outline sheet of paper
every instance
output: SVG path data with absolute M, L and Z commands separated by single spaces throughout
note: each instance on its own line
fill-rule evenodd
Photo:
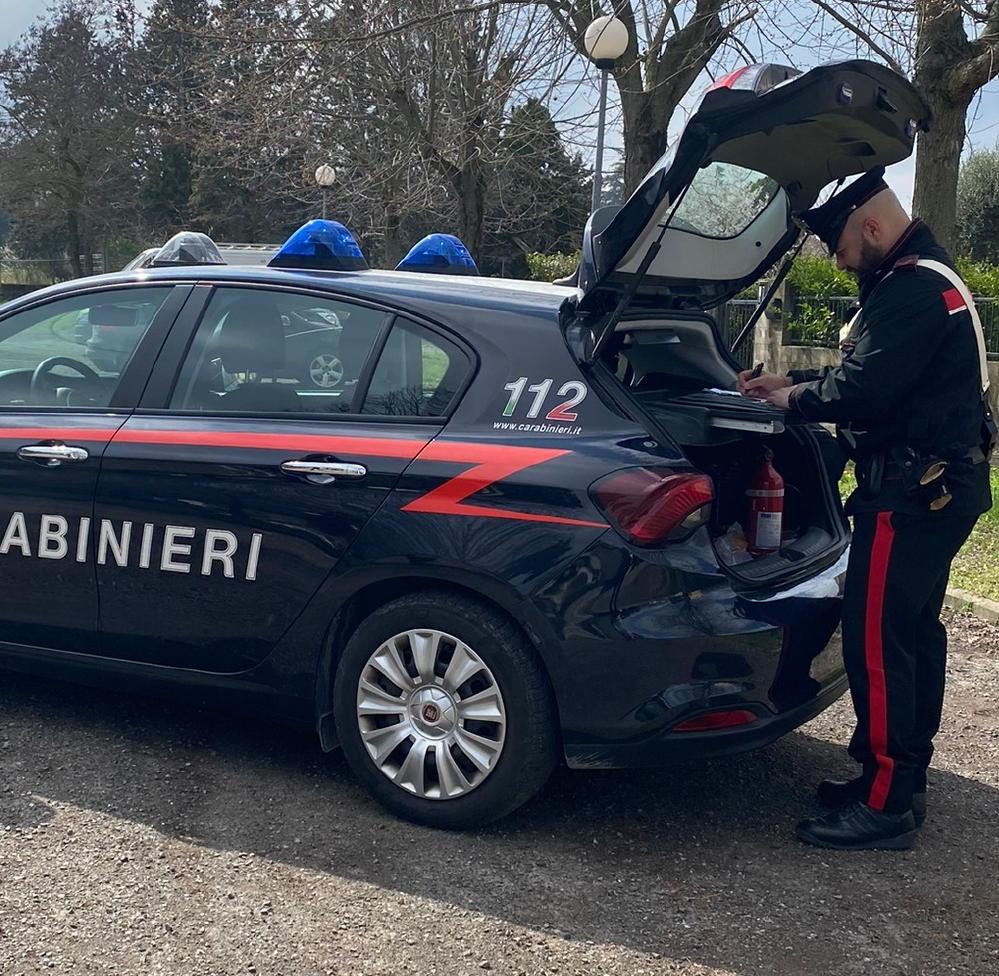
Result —
M 747 399 L 751 399 L 757 402 L 766 402 L 764 397 L 750 396 L 737 391 L 715 388 L 705 388 L 702 392 L 742 398 Z

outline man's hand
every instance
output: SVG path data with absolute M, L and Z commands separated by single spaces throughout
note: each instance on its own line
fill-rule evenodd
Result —
M 768 402 L 782 410 L 788 410 L 791 396 L 796 387 L 793 385 L 770 391 L 765 398 Z
M 754 378 L 752 370 L 743 370 L 738 377 L 738 388 L 741 393 L 766 399 L 773 392 L 791 386 L 791 382 L 788 377 L 774 374 L 764 373 Z

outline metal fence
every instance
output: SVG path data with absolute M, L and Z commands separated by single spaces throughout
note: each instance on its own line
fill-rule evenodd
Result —
M 976 298 L 975 304 L 982 322 L 983 330 L 985 334 L 986 347 L 991 356 L 999 358 L 999 298 Z
M 783 344 L 838 348 L 840 328 L 851 318 L 856 302 L 856 296 L 795 296 L 792 304 L 784 309 Z M 735 299 L 716 310 L 716 318 L 723 340 L 730 349 L 756 307 L 757 301 L 748 299 Z M 999 358 L 999 298 L 980 297 L 974 300 L 982 322 L 989 358 Z M 752 357 L 752 339 L 748 338 L 736 355 L 737 360 L 748 368 Z
M 731 349 L 734 343 L 747 323 L 758 304 L 757 300 L 734 299 L 715 310 L 715 317 L 721 336 L 726 348 Z M 752 364 L 753 343 L 751 335 L 735 353 L 735 358 L 743 367 L 749 368 Z

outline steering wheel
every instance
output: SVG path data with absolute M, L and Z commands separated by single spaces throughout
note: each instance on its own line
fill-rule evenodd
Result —
M 46 359 L 39 363 L 33 372 L 30 383 L 30 396 L 32 403 L 41 404 L 51 397 L 53 390 L 44 382 L 50 375 L 54 368 L 61 366 L 74 370 L 88 383 L 100 384 L 100 375 L 86 363 L 66 357 L 55 356 Z

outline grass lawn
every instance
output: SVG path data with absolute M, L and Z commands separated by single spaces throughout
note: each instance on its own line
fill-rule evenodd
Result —
M 949 585 L 995 600 L 999 600 L 999 469 L 993 467 L 990 472 L 993 498 L 993 507 L 980 518 L 972 534 L 954 561 Z M 856 485 L 852 465 L 850 464 L 839 487 L 844 501 Z
M 955 560 L 950 581 L 951 585 L 994 600 L 999 600 L 999 469 L 992 467 L 991 472 L 993 507 L 982 516 L 969 539 Z

